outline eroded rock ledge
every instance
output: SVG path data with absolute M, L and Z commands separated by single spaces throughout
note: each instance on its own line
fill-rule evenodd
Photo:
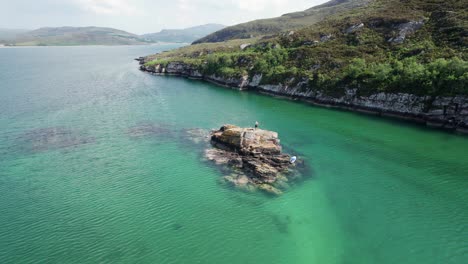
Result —
M 439 96 L 435 97 L 427 96 L 419 96 L 411 94 L 401 93 L 378 93 L 366 96 L 362 96 L 354 89 L 345 89 L 345 94 L 341 96 L 331 96 L 314 89 L 304 89 L 305 82 L 299 82 L 296 86 L 291 86 L 283 84 L 262 84 L 262 75 L 255 75 L 251 78 L 244 76 L 236 78 L 225 78 L 213 75 L 204 75 L 191 65 L 180 62 L 170 62 L 165 69 L 159 65 L 151 66 L 145 66 L 146 58 L 139 58 L 141 70 L 158 75 L 174 75 L 203 80 L 221 85 L 243 90 L 254 90 L 260 92 L 274 95 L 278 95 L 297 100 L 298 99 L 316 105 L 330 107 L 376 115 L 402 119 L 426 125 L 432 127 L 439 128 L 464 134 L 468 134 L 468 97 L 462 95 L 451 97 L 447 97 Z
M 299 173 L 297 167 L 303 165 L 303 161 L 299 159 L 296 163 L 290 163 L 291 156 L 287 154 L 282 153 L 282 148 L 276 132 L 266 130 L 250 128 L 243 128 L 232 125 L 224 125 L 219 130 L 211 131 L 211 143 L 214 148 L 209 148 L 204 152 L 207 159 L 212 161 L 219 165 L 226 165 L 230 170 L 231 174 L 223 178 L 226 182 L 243 189 L 251 191 L 258 189 L 277 195 L 281 194 L 283 190 L 289 186 L 288 182 L 299 177 Z

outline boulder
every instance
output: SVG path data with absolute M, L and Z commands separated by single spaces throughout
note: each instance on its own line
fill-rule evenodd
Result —
M 251 46 L 251 43 L 245 43 L 240 45 L 240 49 L 243 50 Z
M 226 182 L 242 189 L 246 189 L 246 185 L 250 191 L 253 188 L 277 195 L 283 193 L 275 185 L 281 188 L 287 186 L 288 176 L 292 179 L 296 178 L 291 172 L 291 168 L 296 166 L 296 164 L 302 164 L 302 161 L 291 164 L 289 155 L 283 154 L 277 132 L 260 129 L 250 128 L 243 128 L 233 125 L 224 125 L 218 130 L 211 131 L 211 141 L 213 148 L 210 148 L 205 151 L 205 157 L 219 165 L 227 166 L 232 169 L 233 174 L 223 178 Z
M 320 37 L 320 42 L 325 42 L 329 41 L 332 37 L 332 35 L 330 34 L 322 34 Z
M 348 34 L 355 32 L 364 27 L 364 24 L 362 23 L 358 24 L 352 26 L 345 30 L 345 33 Z
M 412 21 L 405 23 L 400 24 L 396 26 L 398 32 L 397 36 L 393 37 L 388 40 L 388 42 L 396 44 L 402 44 L 405 40 L 407 36 L 407 35 L 412 34 L 416 31 L 420 29 L 424 24 L 424 20 L 419 20 L 421 21 Z

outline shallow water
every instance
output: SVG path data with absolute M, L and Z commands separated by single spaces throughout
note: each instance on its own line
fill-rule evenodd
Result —
M 0 49 L 0 263 L 338 263 L 468 263 L 468 141 L 466 137 L 443 133 L 406 123 L 322 108 L 260 95 L 220 88 L 210 84 L 178 78 L 154 76 L 140 72 L 133 58 L 174 47 L 170 45 L 134 47 L 53 47 Z M 226 123 L 249 126 L 257 120 L 263 128 L 278 131 L 283 144 L 308 161 L 312 168 L 308 179 L 277 198 L 264 195 L 239 192 L 219 183 L 220 171 L 201 159 L 202 147 L 188 140 L 184 131 L 193 128 L 212 129 Z

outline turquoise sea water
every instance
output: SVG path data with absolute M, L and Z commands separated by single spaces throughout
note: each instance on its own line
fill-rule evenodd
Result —
M 331 263 L 468 263 L 468 138 L 399 122 L 322 108 L 256 94 L 225 89 L 201 82 L 171 77 L 159 77 L 140 72 L 133 58 L 174 47 L 169 45 L 134 47 L 70 47 L 0 48 L 0 263 Z M 283 145 L 307 160 L 311 167 L 309 178 L 280 197 L 244 193 L 219 184 L 220 171 L 202 160 L 202 148 L 187 139 L 185 130 L 194 128 L 211 129 L 226 123 L 249 126 L 257 120 L 263 128 L 278 131 Z

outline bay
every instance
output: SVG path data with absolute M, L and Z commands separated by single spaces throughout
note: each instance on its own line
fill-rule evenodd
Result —
M 203 82 L 172 77 L 153 76 L 139 71 L 133 58 L 177 47 L 167 44 L 151 46 L 96 47 L 37 47 L 0 49 L 0 263 L 468 263 L 468 141 L 465 137 L 441 132 L 403 122 L 317 107 L 273 97 L 222 88 Z M 188 140 L 186 131 L 192 129 L 214 129 L 226 123 L 252 127 L 257 120 L 262 128 L 279 132 L 282 145 L 307 160 L 311 168 L 308 178 L 277 198 L 258 193 L 245 193 L 220 184 L 220 171 L 202 159 L 203 147 Z

